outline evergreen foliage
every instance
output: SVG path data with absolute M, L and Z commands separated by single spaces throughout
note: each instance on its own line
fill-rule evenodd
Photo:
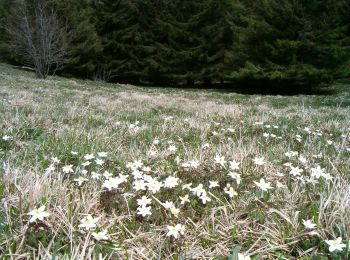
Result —
M 10 21 L 10 17 L 8 13 L 11 8 L 13 1 L 14 0 L 0 0 L 0 61 L 12 61 L 13 63 L 13 58 L 8 48 L 9 36 L 6 29 L 8 24 Z
M 95 12 L 89 0 L 81 0 L 77 1 L 67 0 L 49 0 L 51 8 L 61 17 L 63 23 L 68 27 L 72 38 L 70 46 L 70 61 L 65 68 L 65 72 L 74 75 L 82 77 L 92 77 L 94 72 L 96 72 L 101 65 L 100 60 L 102 57 L 102 50 L 103 50 L 100 38 L 97 34 L 95 26 L 96 22 Z
M 69 29 L 73 37 L 69 52 L 70 60 L 62 73 L 83 77 L 138 84 L 144 83 L 161 85 L 228 84 L 232 83 L 248 86 L 293 88 L 297 85 L 306 88 L 328 84 L 338 78 L 349 77 L 350 73 L 350 0 L 312 0 L 308 1 L 296 0 L 171 0 L 75 0 L 47 0 Z M 13 0 L 0 0 L 0 23 L 12 18 L 5 14 Z M 6 33 L 0 27 L 0 54 L 11 62 L 11 55 L 5 55 Z
M 239 45 L 241 49 L 241 68 L 232 74 L 234 79 L 243 79 L 254 83 L 268 82 L 280 85 L 281 83 L 295 85 L 318 85 L 332 81 L 339 73 L 340 64 L 349 59 L 349 22 L 348 18 L 343 14 L 344 10 L 349 10 L 349 2 L 329 0 L 294 1 L 288 0 L 277 1 L 271 0 L 255 0 L 246 2 L 246 8 L 249 14 L 246 19 L 247 24 L 242 33 Z

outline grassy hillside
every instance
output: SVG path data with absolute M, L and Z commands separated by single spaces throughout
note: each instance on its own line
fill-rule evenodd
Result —
M 37 80 L 32 73 L 0 64 L 0 250 L 4 259 L 43 259 L 52 257 L 76 259 L 199 259 L 236 259 L 245 255 L 255 259 L 329 259 L 349 259 L 350 219 L 350 85 L 336 84 L 337 95 L 329 96 L 272 96 L 246 95 L 209 90 L 194 90 L 143 88 L 127 85 L 116 85 L 55 77 L 44 80 Z M 332 247 L 330 241 L 339 237 L 343 240 Z M 32 211 L 42 206 L 43 213 Z

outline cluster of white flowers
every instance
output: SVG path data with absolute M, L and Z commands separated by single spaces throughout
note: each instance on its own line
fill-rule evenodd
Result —
M 86 230 L 86 231 L 95 230 L 97 227 L 97 222 L 98 222 L 100 218 L 99 217 L 95 218 L 94 218 L 89 214 L 88 214 L 80 221 L 79 228 L 82 228 Z M 99 232 L 93 231 L 92 234 L 93 238 L 98 241 L 103 240 L 109 240 L 109 236 L 107 230 L 103 230 Z
M 322 160 L 324 154 L 318 153 L 312 158 L 308 157 L 301 151 L 292 150 L 280 153 L 282 160 L 276 160 L 265 154 L 250 154 L 245 157 L 241 156 L 231 157 L 228 154 L 210 154 L 212 142 L 200 144 L 199 151 L 211 155 L 206 158 L 200 154 L 193 158 L 186 157 L 181 151 L 184 145 L 181 138 L 175 138 L 171 140 L 163 140 L 157 137 L 150 142 L 150 148 L 144 158 L 131 161 L 116 169 L 111 170 L 107 165 L 112 161 L 109 157 L 110 153 L 106 152 L 89 153 L 80 157 L 81 162 L 79 166 L 53 156 L 45 173 L 62 173 L 69 177 L 79 188 L 84 188 L 88 182 L 99 183 L 102 191 L 108 192 L 116 191 L 120 194 L 131 194 L 132 199 L 137 200 L 137 207 L 133 208 L 136 217 L 145 221 L 150 221 L 157 212 L 161 211 L 163 215 L 169 217 L 166 224 L 167 231 L 166 236 L 177 239 L 184 234 L 186 225 L 183 215 L 187 207 L 199 202 L 202 207 L 214 205 L 220 191 L 227 200 L 237 200 L 244 191 L 259 195 L 272 194 L 280 189 L 286 188 L 286 183 L 290 181 L 297 181 L 305 184 L 310 183 L 315 184 L 322 178 L 325 182 L 333 179 Z M 87 214 L 80 221 L 79 228 L 91 233 L 92 237 L 97 241 L 110 239 L 108 231 L 97 225 L 101 218 Z M 257 122 L 253 125 L 262 128 L 264 139 L 282 139 L 281 135 L 277 133 L 281 127 L 261 122 Z M 306 135 L 319 138 L 323 136 L 322 131 L 305 127 L 300 133 L 290 137 L 300 143 L 307 139 Z M 215 127 L 221 127 L 211 132 L 213 140 L 222 134 L 230 134 L 230 138 L 238 132 L 233 127 L 223 127 L 220 123 L 214 122 Z M 28 213 L 31 217 L 30 222 L 41 221 L 50 215 L 43 206 Z M 324 240 L 329 246 L 329 251 L 342 251 L 345 246 L 341 237 L 334 240 Z M 318 225 L 311 219 L 302 219 L 302 225 L 307 231 L 317 229 Z M 137 121 L 127 127 L 128 131 L 135 133 L 140 130 L 140 122 Z M 165 125 L 172 124 L 173 116 L 164 117 Z M 238 259 L 250 259 L 249 255 L 238 253 Z M 206 171 L 208 178 L 201 182 L 200 174 Z M 159 199 L 162 194 L 172 194 L 171 198 Z M 79 153 L 71 150 L 71 155 L 79 159 Z M 167 162 L 164 170 L 158 165 L 165 161 Z M 278 170 L 270 171 L 270 166 L 276 166 Z M 327 145 L 335 145 L 333 141 L 327 140 Z M 250 171 L 256 174 L 247 173 L 248 166 Z M 193 177 L 198 175 L 198 182 Z M 189 178 L 193 183 L 188 182 Z
M 13 139 L 13 137 L 8 135 L 4 135 L 4 137 L 3 135 L 1 139 L 4 141 L 9 141 Z

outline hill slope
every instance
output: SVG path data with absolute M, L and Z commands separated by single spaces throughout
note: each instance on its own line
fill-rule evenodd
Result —
M 95 259 L 102 255 L 105 259 L 128 258 L 224 258 L 230 255 L 235 257 L 238 251 L 253 257 L 274 258 L 318 257 L 337 256 L 350 257 L 345 249 L 332 252 L 326 241 L 340 237 L 346 245 L 350 238 L 350 195 L 349 191 L 350 145 L 350 101 L 347 85 L 337 85 L 344 91 L 334 96 L 264 96 L 194 90 L 143 88 L 127 85 L 115 85 L 54 77 L 47 80 L 38 80 L 30 73 L 0 64 L 0 158 L 2 162 L 0 173 L 0 220 L 1 226 L 0 249 L 3 256 L 23 258 L 58 256 L 69 256 L 73 259 Z M 44 205 L 48 216 L 31 211 Z M 86 218 L 90 214 L 90 223 Z

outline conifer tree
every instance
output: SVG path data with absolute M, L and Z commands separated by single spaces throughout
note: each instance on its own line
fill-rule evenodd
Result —
M 12 62 L 13 64 L 15 61 L 15 55 L 9 50 L 8 45 L 9 40 L 10 40 L 7 28 L 8 28 L 8 24 L 10 23 L 10 19 L 9 10 L 12 8 L 13 0 L 0 0 L 0 61 Z
M 210 82 L 213 81 L 219 81 L 223 82 L 235 68 L 233 62 L 234 50 L 234 46 L 237 41 L 238 33 L 238 28 L 241 18 L 241 8 L 238 2 L 233 0 L 223 0 L 219 1 L 211 0 L 206 3 L 204 10 L 198 15 L 197 25 L 196 25 L 201 41 L 199 61 L 201 65 L 200 77 Z
M 76 76 L 139 84 L 144 83 L 160 85 L 167 85 L 211 83 L 238 83 L 245 86 L 253 85 L 260 86 L 310 86 L 328 83 L 337 78 L 350 76 L 350 71 L 350 1 L 346 0 L 219 0 L 81 0 L 77 1 L 65 0 L 48 0 L 44 1 L 53 8 L 72 35 L 68 53 L 69 61 L 62 73 Z M 6 49 L 6 31 L 1 25 L 11 18 L 6 12 L 16 0 L 0 0 L 0 57 L 13 63 L 19 59 Z M 29 3 L 34 0 L 24 0 Z
M 150 29 L 152 22 L 152 18 L 149 1 L 144 2 L 141 0 L 126 0 L 114 1 L 104 0 L 102 1 L 95 1 L 96 14 L 97 20 L 96 27 L 103 46 L 103 56 L 102 61 L 111 71 L 112 76 L 114 81 L 126 81 L 132 83 L 139 83 L 145 76 L 145 60 L 155 49 Z
M 233 77 L 237 79 L 243 79 L 247 82 L 261 84 L 261 83 L 281 85 L 285 84 L 306 86 L 317 85 L 323 82 L 331 82 L 339 65 L 343 63 L 349 53 L 346 46 L 347 38 L 344 32 L 344 26 L 347 27 L 346 22 L 338 13 L 349 5 L 347 1 L 323 0 L 300 1 L 296 0 L 283 0 L 279 1 L 263 0 L 245 1 L 248 14 L 246 21 L 247 26 L 242 31 L 239 44 L 241 49 L 239 61 L 241 68 L 238 72 L 233 72 Z
M 65 0 L 48 0 L 49 3 L 61 17 L 62 23 L 64 23 L 70 32 L 72 39 L 69 52 L 69 62 L 65 68 L 64 73 L 78 76 L 88 78 L 92 77 L 96 71 L 101 67 L 100 60 L 102 56 L 102 46 L 101 41 L 97 34 L 95 26 L 95 13 L 89 0 L 81 0 L 77 1 Z
M 200 36 L 197 30 L 195 17 L 200 13 L 203 8 L 203 1 L 197 1 L 176 0 L 163 3 L 162 11 L 159 15 L 154 26 L 155 44 L 156 42 L 157 50 L 153 58 L 157 63 L 163 77 L 168 79 L 172 84 L 183 84 L 192 85 L 199 80 L 200 65 L 199 61 L 201 41 Z

